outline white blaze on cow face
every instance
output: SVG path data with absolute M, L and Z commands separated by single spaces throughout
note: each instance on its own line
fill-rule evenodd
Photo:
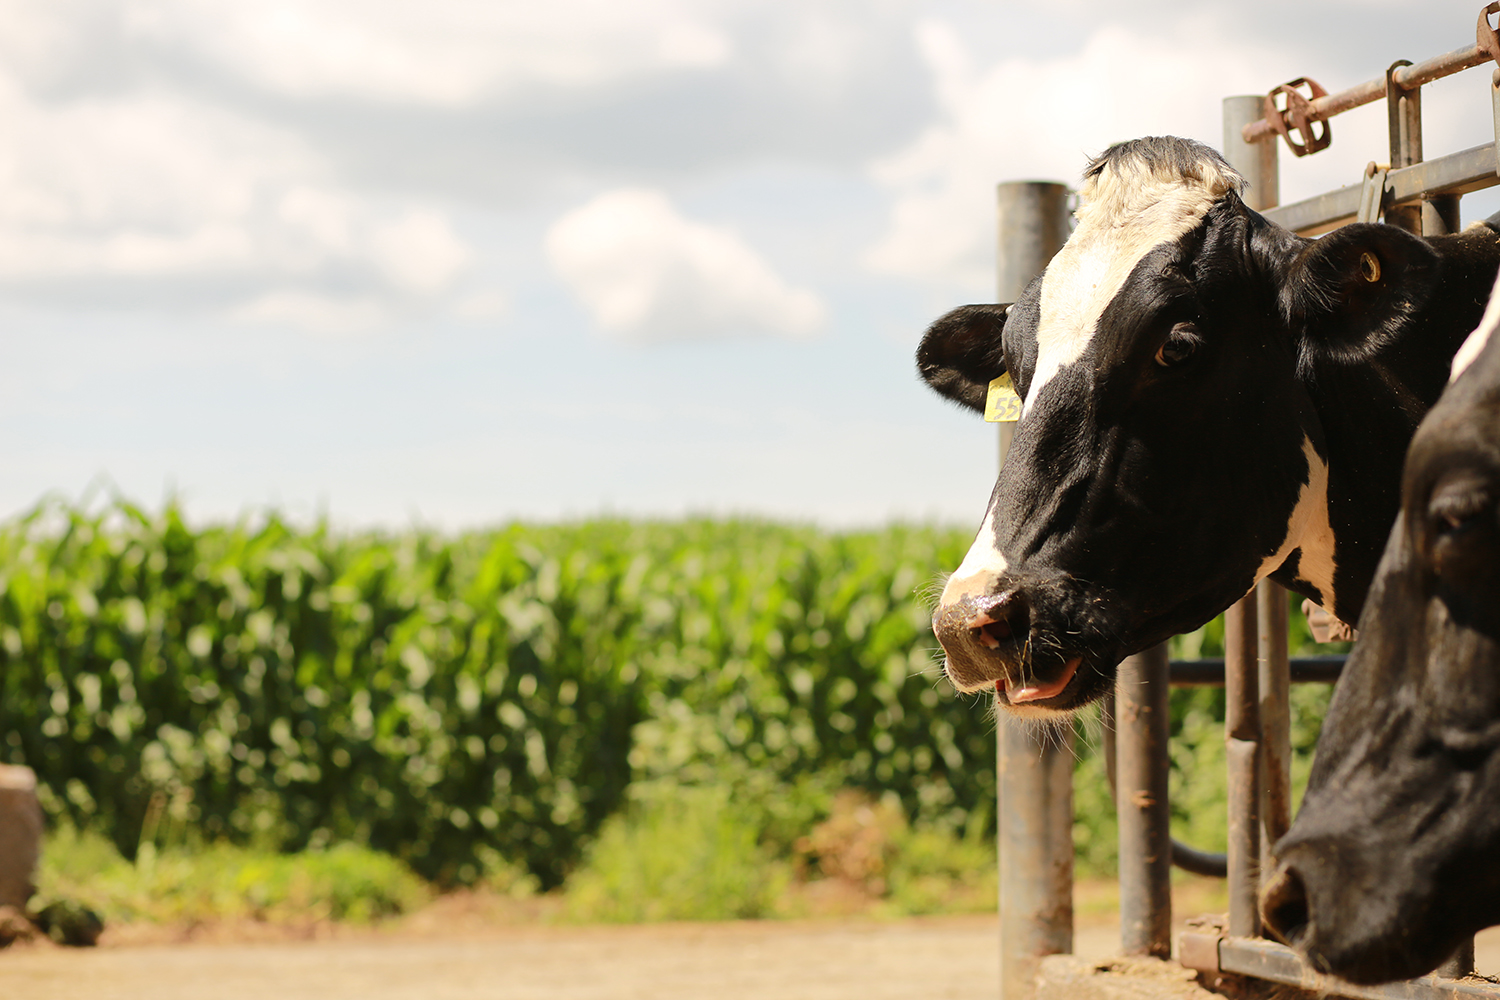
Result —
M 1479 325 L 1467 338 L 1453 358 L 1450 379 L 1450 383 L 1458 378 L 1482 352 L 1495 328 L 1500 325 L 1500 277 L 1498 277 Z
M 1058 370 L 1082 357 L 1096 333 L 1100 316 L 1124 285 L 1139 261 L 1152 249 L 1178 239 L 1195 229 L 1215 202 L 1240 185 L 1239 177 L 1204 159 L 1194 174 L 1153 171 L 1143 160 L 1133 159 L 1106 165 L 1098 175 L 1088 179 L 1081 190 L 1077 227 L 1045 272 L 1040 294 L 1037 361 L 1023 405 L 1023 414 Z
M 1303 451 L 1308 467 L 1308 478 L 1289 519 L 1286 535 L 1275 553 L 1264 559 L 1256 574 L 1256 583 L 1282 565 L 1294 550 L 1300 550 L 1297 574 L 1298 578 L 1316 587 L 1322 599 L 1322 606 L 1331 613 L 1334 606 L 1335 539 L 1328 512 L 1329 467 L 1318 455 L 1310 439 L 1304 436 Z
M 941 596 L 941 606 L 948 606 L 963 598 L 995 593 L 995 585 L 1008 568 L 1008 562 L 999 550 L 995 529 L 996 510 L 993 502 L 975 539 L 961 564 L 949 578 Z

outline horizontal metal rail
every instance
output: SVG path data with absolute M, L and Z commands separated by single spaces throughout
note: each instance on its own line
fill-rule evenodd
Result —
M 1195 848 L 1173 838 L 1171 842 L 1171 863 L 1175 867 L 1196 875 L 1212 878 L 1227 878 L 1227 854 L 1211 852 Z
M 1463 194 L 1500 184 L 1496 172 L 1497 164 L 1495 143 L 1491 142 L 1452 154 L 1390 171 L 1385 176 L 1381 210 L 1404 203 L 1413 202 L 1434 194 Z M 1293 232 L 1306 233 L 1357 217 L 1363 192 L 1363 185 L 1354 184 L 1322 195 L 1270 209 L 1262 213 L 1267 219 Z
M 1185 661 L 1172 661 L 1169 666 L 1170 685 L 1180 687 L 1223 687 L 1225 682 L 1225 667 L 1223 658 Z M 1291 679 L 1293 683 L 1335 683 L 1343 668 L 1346 657 L 1339 655 L 1290 659 Z
M 1432 975 L 1409 980 L 1374 986 L 1355 985 L 1317 972 L 1290 948 L 1264 939 L 1230 937 L 1211 933 L 1185 932 L 1179 938 L 1179 955 L 1182 966 L 1206 973 L 1232 973 L 1295 986 L 1325 996 L 1351 998 L 1355 1000 L 1454 1000 L 1458 998 L 1500 999 L 1500 982 L 1472 975 L 1463 979 L 1448 979 Z
M 1476 45 L 1452 51 L 1417 64 L 1398 68 L 1392 74 L 1395 84 L 1403 90 L 1413 90 L 1427 83 L 1484 63 L 1490 56 Z M 1386 80 L 1383 76 L 1336 93 L 1313 99 L 1308 102 L 1319 120 L 1323 120 L 1386 97 Z M 1242 133 L 1245 142 L 1252 143 L 1277 134 L 1276 128 L 1267 120 L 1263 118 L 1244 126 Z

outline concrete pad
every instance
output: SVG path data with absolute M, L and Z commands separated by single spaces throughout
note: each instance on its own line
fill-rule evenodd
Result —
M 1086 960 L 1077 956 L 1058 955 L 1043 958 L 1038 976 L 1036 997 L 1041 998 L 1066 998 L 1070 1000 L 1224 1000 L 1223 995 L 1206 989 L 1198 983 L 1196 973 L 1172 962 L 1148 958 L 1116 958 L 1101 960 Z

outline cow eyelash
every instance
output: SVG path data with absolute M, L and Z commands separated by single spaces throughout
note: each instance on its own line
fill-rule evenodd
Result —
M 1190 322 L 1182 322 L 1174 325 L 1166 338 L 1157 351 L 1154 359 L 1157 365 L 1166 368 L 1176 367 L 1188 361 L 1202 344 L 1202 339 L 1195 324 Z

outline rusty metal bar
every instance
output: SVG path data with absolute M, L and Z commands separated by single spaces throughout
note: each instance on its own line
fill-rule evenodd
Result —
M 1256 589 L 1258 632 L 1257 660 L 1261 733 L 1261 764 L 1260 797 L 1262 872 L 1270 871 L 1269 853 L 1273 845 L 1286 833 L 1291 821 L 1290 663 L 1288 645 L 1288 595 L 1284 588 L 1270 580 L 1261 580 Z
M 1000 978 L 1002 1000 L 1031 1000 L 1041 957 L 1052 954 L 1071 953 L 1073 945 L 1072 877 L 1073 873 L 1072 730 L 1070 725 L 1049 734 L 1039 734 L 1036 726 L 1006 716 L 999 721 L 998 780 L 1003 808 L 999 816 Z
M 1031 1000 L 1040 959 L 1047 955 L 1073 951 L 1072 880 L 1074 848 L 1072 838 L 1072 728 L 1049 732 L 1003 717 L 997 742 L 999 843 L 1000 991 L 1001 1000 Z M 1022 181 L 997 185 L 998 254 L 997 302 L 1014 302 L 1034 277 L 1043 271 L 1069 235 L 1068 188 L 1062 183 Z M 1001 423 L 998 455 L 1003 466 L 1014 424 Z
M 1227 878 L 1228 868 L 1226 854 L 1199 850 L 1172 838 L 1171 843 L 1171 862 L 1172 866 L 1200 876 L 1214 878 Z
M 1391 76 L 1392 83 L 1400 89 L 1409 90 L 1416 89 L 1424 84 L 1482 64 L 1491 57 L 1475 44 L 1416 64 L 1403 66 Z M 1386 78 L 1378 78 L 1311 101 L 1312 109 L 1320 119 L 1327 119 L 1361 106 L 1372 103 L 1386 97 Z M 1267 138 L 1274 138 L 1277 133 L 1269 121 L 1259 118 L 1243 126 L 1242 133 L 1245 143 L 1254 143 Z
M 1279 200 L 1278 146 L 1273 135 L 1270 139 L 1252 143 L 1244 141 L 1240 136 L 1244 122 L 1258 118 L 1262 108 L 1262 98 L 1257 95 L 1240 95 L 1224 98 L 1222 105 L 1224 136 L 1222 151 L 1227 160 L 1246 180 L 1245 202 L 1252 209 L 1263 211 L 1276 205 Z
M 1223 687 L 1225 682 L 1224 660 L 1219 658 L 1206 658 L 1192 661 L 1172 661 L 1169 667 L 1171 685 L 1175 687 Z M 1339 655 L 1322 656 L 1289 659 L 1290 682 L 1294 684 L 1309 683 L 1335 683 L 1340 676 L 1346 657 Z
M 1225 614 L 1226 690 L 1226 746 L 1228 762 L 1228 824 L 1229 930 L 1234 936 L 1253 937 L 1261 933 L 1258 908 L 1259 836 L 1259 795 L 1258 782 L 1261 734 L 1260 730 L 1257 657 L 1258 647 L 1257 608 L 1253 595 L 1234 603 Z
M 1500 184 L 1496 174 L 1496 148 L 1493 142 L 1400 169 L 1392 169 L 1386 177 L 1383 204 L 1389 206 L 1438 194 L 1460 195 Z M 1272 209 L 1261 213 L 1269 220 L 1291 231 L 1311 235 L 1353 218 L 1358 214 L 1361 188 L 1358 184 Z
M 1254 592 L 1229 608 L 1225 616 L 1226 751 L 1228 770 L 1228 812 L 1227 867 L 1231 933 L 1252 937 L 1260 933 L 1258 906 L 1258 873 L 1260 869 L 1260 766 L 1261 726 L 1259 696 L 1257 607 Z M 1263 192 L 1249 207 L 1266 211 L 1276 204 L 1277 189 L 1274 135 L 1259 140 L 1249 135 L 1249 122 L 1260 114 L 1253 97 L 1227 97 L 1223 103 L 1225 156 L 1245 175 L 1252 191 L 1259 187 Z
M 1188 932 L 1179 937 L 1179 955 L 1184 966 L 1205 973 L 1232 973 L 1295 986 L 1314 995 L 1349 998 L 1353 1000 L 1495 1000 L 1500 997 L 1500 983 L 1478 980 L 1457 980 L 1436 974 L 1405 981 L 1373 986 L 1357 985 L 1325 975 L 1311 968 L 1295 951 L 1268 940 Z
M 1172 866 L 1206 877 L 1223 878 L 1227 877 L 1227 857 L 1223 854 L 1200 850 L 1170 838 L 1170 857 Z M 1118 816 L 1117 749 L 1117 735 L 1115 721 L 1115 694 L 1111 689 L 1101 700 L 1101 716 L 1102 742 L 1106 774 L 1112 802 L 1116 803 Z M 1222 684 L 1222 661 L 1217 661 L 1220 666 L 1219 684 Z
M 1059 182 L 1017 181 L 997 184 L 997 211 L 998 233 L 997 258 L 997 302 L 1008 303 L 1016 301 L 1030 282 L 1043 271 L 1065 242 L 1071 231 L 1071 215 L 1068 209 L 1068 186 Z M 1000 463 L 1004 463 L 1016 425 L 1012 421 L 995 424 L 998 430 Z
M 1432 196 L 1422 205 L 1422 231 L 1426 236 L 1445 235 L 1458 233 L 1461 227 L 1460 216 L 1460 196 L 1456 194 L 1441 194 Z
M 1399 61 L 1388 68 L 1386 75 L 1386 96 L 1388 117 L 1389 165 L 1392 170 L 1409 167 L 1423 161 L 1422 144 L 1421 93 L 1420 87 L 1406 90 L 1396 83 L 1395 76 L 1399 69 L 1411 65 L 1406 61 Z M 1384 207 L 1384 222 L 1421 236 L 1422 212 L 1420 204 L 1394 204 Z
M 1116 804 L 1119 826 L 1119 868 L 1122 947 L 1125 953 L 1169 958 L 1171 914 L 1170 873 L 1172 861 L 1168 791 L 1169 682 L 1167 645 L 1162 644 L 1125 659 L 1118 667 L 1115 694 L 1117 791 Z

